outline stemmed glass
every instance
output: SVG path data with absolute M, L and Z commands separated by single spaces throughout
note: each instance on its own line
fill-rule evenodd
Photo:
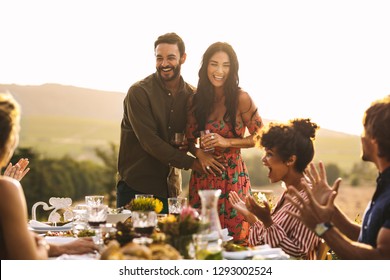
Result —
M 153 232 L 157 224 L 157 215 L 155 211 L 133 211 L 132 214 L 132 219 L 134 231 L 138 234 L 143 237 L 149 237 Z

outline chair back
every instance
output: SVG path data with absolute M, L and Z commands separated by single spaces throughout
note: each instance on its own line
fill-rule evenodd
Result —
M 331 260 L 331 256 L 329 252 L 330 248 L 326 242 L 324 241 L 326 240 L 321 239 L 320 243 L 317 248 L 317 260 Z

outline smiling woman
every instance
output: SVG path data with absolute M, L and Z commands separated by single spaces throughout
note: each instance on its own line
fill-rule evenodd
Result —
M 295 258 L 312 259 L 316 259 L 316 248 L 319 244 L 319 238 L 305 226 L 287 214 L 293 208 L 285 201 L 286 190 L 284 190 L 277 202 L 271 213 L 271 204 L 264 200 L 260 205 L 255 198 L 251 196 L 246 197 L 244 202 L 234 191 L 229 194 L 229 199 L 237 211 L 240 212 L 251 225 L 249 236 L 249 243 L 253 246 L 269 244 L 272 247 L 280 247 L 289 255 Z M 262 135 L 261 141 L 261 145 L 266 151 L 261 162 L 269 169 L 268 177 L 271 183 L 282 182 L 286 185 L 295 187 L 298 191 L 302 191 L 301 180 L 304 176 L 304 171 L 314 156 L 314 151 L 313 142 L 318 126 L 307 119 L 296 119 L 286 124 L 271 123 Z

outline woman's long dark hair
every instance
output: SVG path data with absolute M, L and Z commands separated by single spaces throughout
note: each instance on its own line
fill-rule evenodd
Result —
M 230 68 L 228 76 L 224 85 L 224 89 L 226 113 L 223 118 L 225 122 L 230 123 L 232 128 L 232 131 L 235 137 L 238 137 L 235 129 L 238 104 L 238 94 L 240 89 L 239 84 L 239 78 L 238 73 L 239 65 L 236 53 L 235 52 L 230 44 L 223 42 L 216 42 L 209 46 L 203 56 L 201 67 L 198 74 L 199 78 L 196 94 L 194 96 L 193 103 L 194 113 L 198 126 L 198 132 L 204 129 L 208 118 L 212 111 L 215 97 L 213 87 L 208 77 L 207 70 L 210 59 L 216 53 L 221 51 L 226 53 L 229 57 L 230 61 Z

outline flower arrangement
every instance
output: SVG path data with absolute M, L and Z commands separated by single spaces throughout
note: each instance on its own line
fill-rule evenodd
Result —
M 190 235 L 198 232 L 200 228 L 201 224 L 198 213 L 193 207 L 187 206 L 182 209 L 179 216 L 169 215 L 159 220 L 158 227 L 161 231 L 167 235 L 172 236 L 179 236 Z
M 201 223 L 198 212 L 194 208 L 187 206 L 182 209 L 179 216 L 169 215 L 159 220 L 158 227 L 162 233 L 166 235 L 166 241 L 176 248 L 185 259 L 189 259 L 194 258 L 190 252 L 190 245 L 192 241 L 192 235 L 198 232 L 201 228 Z
M 163 207 L 163 202 L 156 198 L 143 197 L 139 197 L 141 198 L 136 198 L 130 201 L 125 207 L 127 209 L 133 211 L 156 211 L 154 212 L 159 213 L 162 211 Z

